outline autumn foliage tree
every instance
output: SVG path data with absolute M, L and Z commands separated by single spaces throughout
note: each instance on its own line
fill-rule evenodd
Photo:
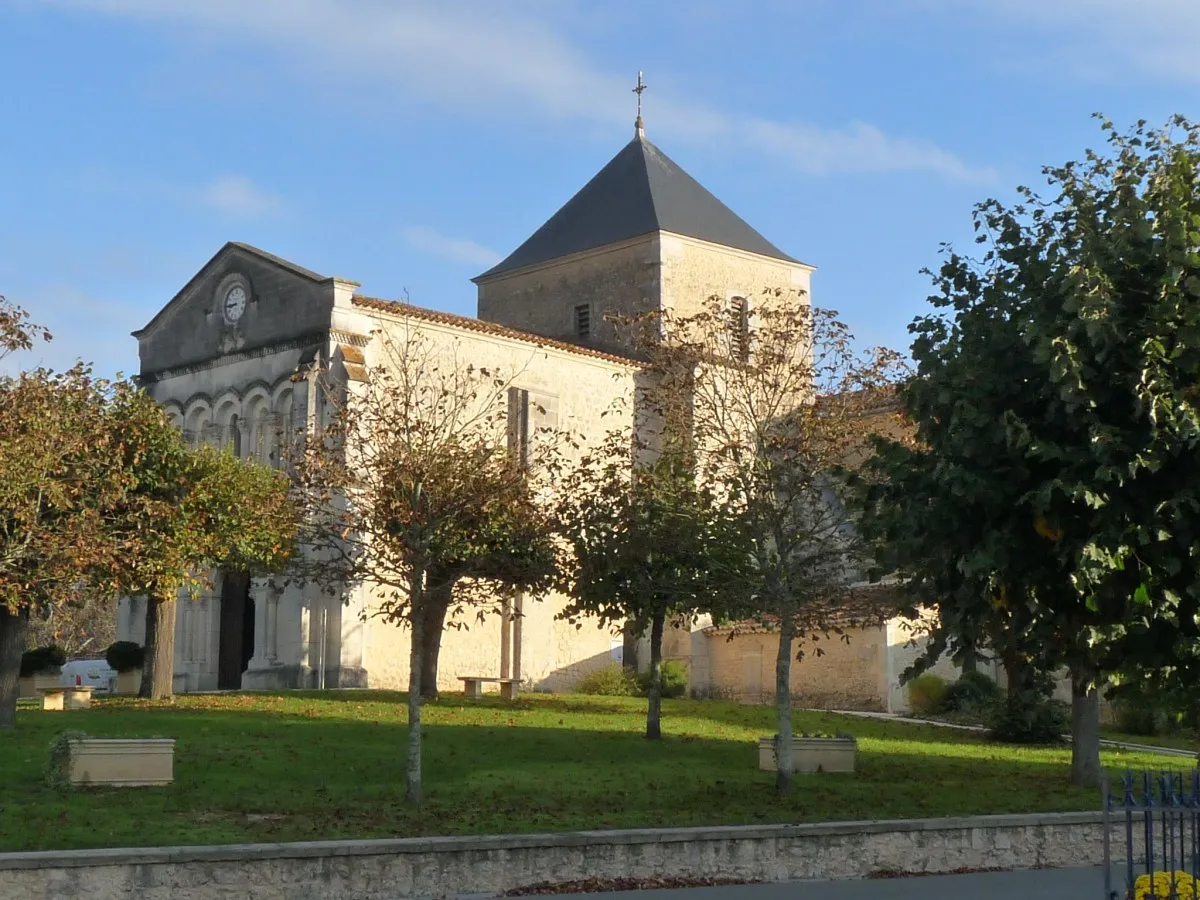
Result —
M 101 578 L 111 567 L 117 548 L 103 538 L 111 521 L 111 504 L 124 488 L 124 474 L 107 455 L 111 431 L 110 404 L 114 393 L 125 388 L 93 378 L 87 366 L 79 365 L 61 374 L 39 369 L 0 379 L 0 727 L 14 727 L 20 662 L 31 615 L 43 615 L 54 607 L 76 601 L 90 580 Z M 29 348 L 47 333 L 30 323 L 26 312 L 0 299 L 0 357 Z
M 421 703 L 426 655 L 435 627 L 439 639 L 449 591 L 455 590 L 453 603 L 484 614 L 495 609 L 498 589 L 548 587 L 556 563 L 550 518 L 536 498 L 530 473 L 509 447 L 507 423 L 509 376 L 458 360 L 457 345 L 447 346 L 410 322 L 375 335 L 376 363 L 370 368 L 369 381 L 332 386 L 327 393 L 330 417 L 296 466 L 305 507 L 303 539 L 310 549 L 310 576 L 341 597 L 360 585 L 374 593 L 379 617 L 411 630 L 408 703 L 407 798 L 416 804 L 421 798 Z
M 699 614 L 727 607 L 743 588 L 750 552 L 737 512 L 706 486 L 697 482 L 691 457 L 681 446 L 647 447 L 647 434 L 617 428 L 596 448 L 566 470 L 559 486 L 558 525 L 570 548 L 561 570 L 561 589 L 572 599 L 560 617 L 577 622 L 586 615 L 609 625 L 634 624 L 636 632 L 650 632 L 650 667 L 646 736 L 651 739 L 661 738 L 662 658 L 665 625 L 692 622 Z
M 106 417 L 110 385 L 92 378 L 86 367 L 79 366 L 59 375 L 41 369 L 0 381 L 0 728 L 14 725 L 19 664 L 31 615 L 44 614 L 50 607 L 75 601 L 91 580 L 101 579 L 114 562 L 116 549 L 107 538 L 112 503 L 124 488 L 124 474 L 106 458 L 110 422 Z
M 95 379 L 85 364 L 58 374 L 40 368 L 0 380 L 0 726 L 14 724 L 18 669 L 31 615 L 47 618 L 87 602 L 89 597 L 145 592 L 152 597 L 147 625 L 148 658 L 143 689 L 149 696 L 170 696 L 173 666 L 174 602 L 180 589 L 203 581 L 208 565 L 275 566 L 288 555 L 294 527 L 286 478 L 206 447 L 192 451 L 153 399 L 129 382 Z M 28 348 L 39 333 L 22 310 L 0 303 L 0 346 L 9 352 Z

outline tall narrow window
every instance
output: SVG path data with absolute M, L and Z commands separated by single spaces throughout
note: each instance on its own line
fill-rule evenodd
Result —
M 590 318 L 590 304 L 576 305 L 574 310 L 575 316 L 575 325 L 576 337 L 580 340 L 587 340 L 591 337 Z
M 528 390 L 510 387 L 508 391 L 508 415 L 507 419 L 508 449 L 513 459 L 521 469 L 527 468 L 529 459 L 530 423 L 530 406 Z
M 733 297 L 730 302 L 731 310 L 731 319 L 730 323 L 732 328 L 731 343 L 732 356 L 737 360 L 744 363 L 749 361 L 750 351 L 748 303 L 746 297 Z

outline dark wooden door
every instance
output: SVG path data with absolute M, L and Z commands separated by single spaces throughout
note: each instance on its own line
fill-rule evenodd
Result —
M 250 575 L 244 572 L 226 572 L 222 575 L 218 667 L 218 689 L 240 690 L 242 676 L 253 654 L 254 636 L 254 605 L 250 595 Z

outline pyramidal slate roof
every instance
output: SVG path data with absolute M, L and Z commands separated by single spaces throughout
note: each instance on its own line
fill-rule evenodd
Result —
M 476 280 L 657 231 L 670 232 L 789 262 L 799 262 L 774 246 L 655 146 L 639 134 L 626 146 L 536 232 L 500 263 L 478 276 Z

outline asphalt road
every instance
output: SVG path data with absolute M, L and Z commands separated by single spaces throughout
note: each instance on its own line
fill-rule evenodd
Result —
M 590 896 L 615 900 L 965 900 L 1105 900 L 1103 875 L 1101 867 L 1087 867 L 957 875 L 821 882 L 795 882 L 774 884 L 621 892 Z M 1114 871 L 1113 885 L 1121 891 L 1121 873 Z

